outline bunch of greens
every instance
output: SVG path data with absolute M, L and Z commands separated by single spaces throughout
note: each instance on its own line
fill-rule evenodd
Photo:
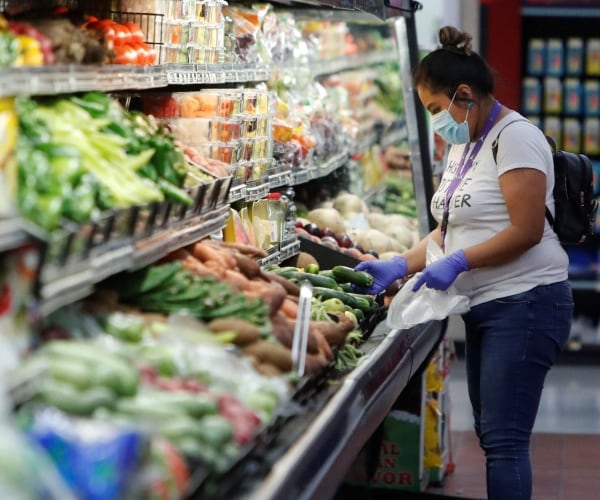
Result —
M 19 135 L 16 154 L 18 169 L 18 202 L 22 215 L 49 231 L 59 227 L 62 217 L 79 223 L 91 220 L 101 211 L 114 208 L 122 208 L 162 200 L 166 197 L 188 205 L 193 201 L 181 187 L 185 179 L 185 159 L 173 144 L 172 140 L 142 116 L 129 113 L 108 95 L 96 91 L 79 97 L 63 97 L 36 100 L 26 97 L 16 99 L 16 109 L 19 120 Z

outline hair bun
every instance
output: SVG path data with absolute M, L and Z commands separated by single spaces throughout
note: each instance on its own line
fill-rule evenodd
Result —
M 471 55 L 472 51 L 471 43 L 472 37 L 470 34 L 463 32 L 452 26 L 445 26 L 439 29 L 439 40 L 442 48 L 461 55 Z

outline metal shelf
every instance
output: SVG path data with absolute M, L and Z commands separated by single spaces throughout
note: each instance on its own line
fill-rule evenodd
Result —
M 445 330 L 445 322 L 432 322 L 406 330 L 391 330 L 383 323 L 379 324 L 364 346 L 369 354 L 358 367 L 344 378 L 339 388 L 322 407 L 317 407 L 303 417 L 307 424 L 282 456 L 276 458 L 267 477 L 259 482 L 248 497 L 257 500 L 328 498 L 332 498 L 350 466 L 361 449 L 383 420 L 410 379 L 443 337 Z M 285 427 L 280 433 L 285 434 Z
M 246 64 L 220 64 L 210 65 L 188 64 L 168 64 L 166 67 L 166 77 L 168 84 L 173 85 L 206 84 L 213 84 L 236 83 L 258 81 L 264 81 L 268 79 L 270 75 L 270 69 L 265 66 Z
M 15 216 L 14 217 L 0 218 L 0 252 L 14 249 L 27 242 L 28 236 L 24 229 L 22 218 Z
M 322 76 L 360 69 L 370 66 L 397 61 L 396 47 L 390 46 L 390 50 L 332 58 L 327 59 L 311 60 L 303 63 L 296 61 L 292 64 L 277 65 L 270 70 L 272 78 L 276 78 L 281 72 L 290 72 L 307 71 L 313 79 Z
M 9 68 L 0 70 L 0 97 L 16 95 L 48 95 L 89 91 L 112 91 L 128 89 L 147 89 L 165 87 L 168 83 L 166 74 L 162 66 L 149 66 L 143 67 L 119 65 L 96 66 L 88 65 L 56 65 L 58 66 Z
M 92 292 L 96 284 L 113 275 L 128 270 L 134 270 L 150 264 L 172 252 L 212 234 L 224 227 L 229 215 L 229 206 L 227 205 L 180 223 L 174 226 L 137 241 L 122 241 L 120 245 L 113 248 L 99 248 L 86 259 L 64 268 L 45 268 L 42 273 L 41 280 L 39 309 L 43 315 L 47 315 L 60 308 L 83 298 Z
M 528 17 L 535 17 L 586 18 L 600 17 L 600 8 L 582 5 L 576 7 L 565 5 L 563 6 L 525 6 L 521 8 L 521 15 Z

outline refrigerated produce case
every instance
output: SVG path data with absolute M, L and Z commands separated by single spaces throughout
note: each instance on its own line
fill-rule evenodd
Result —
M 119 273 L 140 269 L 174 251 L 218 232 L 225 226 L 231 204 L 241 200 L 253 201 L 264 197 L 271 189 L 282 186 L 298 186 L 329 175 L 345 165 L 352 155 L 376 142 L 405 140 L 411 153 L 412 175 L 418 214 L 418 228 L 421 235 L 430 231 L 432 224 L 427 207 L 433 188 L 424 110 L 419 106 L 410 82 L 410 70 L 418 58 L 415 19 L 418 3 L 403 0 L 398 2 L 324 2 L 306 7 L 299 1 L 292 6 L 302 18 L 318 17 L 392 25 L 398 47 L 397 56 L 403 85 L 405 113 L 403 125 L 393 138 L 374 133 L 366 136 L 357 144 L 331 157 L 324 163 L 293 172 L 275 171 L 256 182 L 238 183 L 230 177 L 214 178 L 207 187 L 195 192 L 194 209 L 187 209 L 173 202 L 152 204 L 114 211 L 99 220 L 82 226 L 67 225 L 50 232 L 41 231 L 10 210 L 0 219 L 0 248 L 5 259 L 18 258 L 26 247 L 38 258 L 37 278 L 29 306 L 30 316 L 39 321 L 61 308 L 90 295 L 101 281 Z M 445 322 L 434 321 L 405 331 L 387 328 L 384 315 L 372 321 L 361 349 L 366 355 L 362 363 L 349 373 L 336 379 L 334 370 L 300 382 L 287 405 L 283 405 L 272 422 L 226 473 L 226 477 L 208 489 L 201 479 L 203 471 L 197 473 L 198 487 L 190 496 L 242 496 L 256 498 L 289 498 L 332 497 L 342 482 L 354 459 L 381 423 L 412 377 L 421 370 L 445 334 Z M 232 62 L 159 64 L 140 67 L 111 65 L 92 69 L 82 64 L 0 70 L 1 96 L 76 93 L 94 90 L 117 92 L 127 102 L 149 90 L 190 89 L 207 86 L 265 81 L 278 69 L 265 64 Z M 336 58 L 311 68 L 313 75 L 334 73 L 390 60 L 389 54 L 365 54 L 360 56 Z M 300 251 L 300 241 L 293 241 L 270 252 L 260 263 L 264 266 L 287 261 Z M 24 331 L 15 329 L 21 353 L 28 348 Z M 0 1 L 0 10 L 9 10 L 14 4 Z M 12 386 L 13 394 L 22 394 L 23 387 Z

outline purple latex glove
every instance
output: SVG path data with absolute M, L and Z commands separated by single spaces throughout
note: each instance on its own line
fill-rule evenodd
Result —
M 448 289 L 456 279 L 460 273 L 471 269 L 466 259 L 464 251 L 461 249 L 434 262 L 425 268 L 422 274 L 413 287 L 413 291 L 417 291 L 425 283 L 429 288 L 437 290 L 444 291 Z
M 374 281 L 373 285 L 369 288 L 357 288 L 358 292 L 374 295 L 386 289 L 397 279 L 405 277 L 407 270 L 407 262 L 405 258 L 401 256 L 396 256 L 389 260 L 385 261 L 378 260 L 376 261 L 369 261 L 361 262 L 353 270 L 367 272 L 373 277 Z

